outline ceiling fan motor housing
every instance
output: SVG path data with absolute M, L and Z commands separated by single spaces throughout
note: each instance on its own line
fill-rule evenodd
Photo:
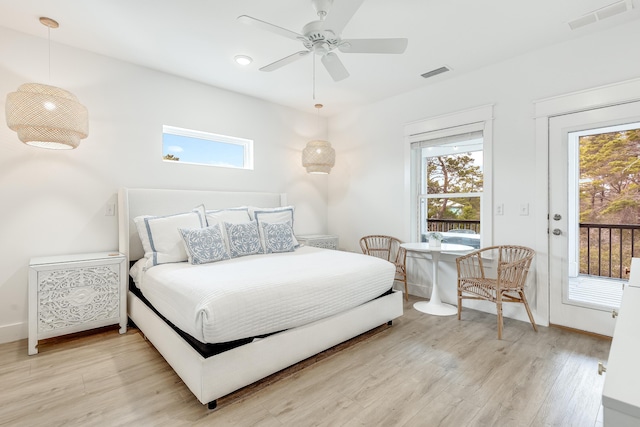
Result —
M 323 29 L 323 21 L 313 21 L 304 26 L 302 32 L 306 39 L 303 43 L 306 48 L 320 54 L 326 53 L 336 48 L 338 44 L 339 40 L 333 31 Z

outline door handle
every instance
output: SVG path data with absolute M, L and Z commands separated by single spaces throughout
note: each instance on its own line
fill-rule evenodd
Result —
M 559 229 L 557 228 L 552 231 L 552 233 L 557 236 L 558 236 L 562 234 L 562 231 Z
M 559 214 L 555 214 L 553 217 L 554 220 L 557 221 L 561 220 L 562 218 L 563 217 Z
M 606 372 L 607 369 L 602 362 L 598 362 L 598 374 L 601 375 L 605 372 Z

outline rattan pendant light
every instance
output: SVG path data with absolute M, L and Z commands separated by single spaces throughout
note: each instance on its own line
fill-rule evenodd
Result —
M 302 164 L 310 174 L 329 174 L 332 168 L 335 164 L 335 151 L 329 142 L 324 140 L 314 140 L 309 142 L 308 142 L 302 153 Z M 324 106 L 321 104 L 315 104 L 315 108 L 317 108 L 319 118 L 319 110 Z
M 36 83 L 28 83 L 21 85 L 16 92 L 7 94 L 6 103 L 6 119 L 8 127 L 17 132 L 19 139 L 25 144 L 38 147 L 52 149 L 74 149 L 79 145 L 80 141 L 88 136 L 88 111 L 73 94 L 63 89 L 48 85 Z M 59 27 L 57 22 L 49 18 L 42 17 L 39 21 L 50 29 Z M 50 35 L 49 37 L 49 71 L 50 69 Z

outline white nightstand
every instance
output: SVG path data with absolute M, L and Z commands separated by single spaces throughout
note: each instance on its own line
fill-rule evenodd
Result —
M 36 354 L 38 340 L 119 323 L 121 335 L 126 332 L 127 317 L 126 308 L 126 257 L 118 252 L 111 252 L 32 258 L 29 267 L 29 324 L 28 351 L 29 355 Z
M 314 247 L 337 250 L 338 248 L 339 239 L 338 236 L 330 235 L 315 234 L 313 235 L 300 235 L 296 236 L 296 238 L 300 244 L 303 244 Z

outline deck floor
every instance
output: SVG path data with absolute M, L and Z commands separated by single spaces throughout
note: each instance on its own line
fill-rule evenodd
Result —
M 610 308 L 619 308 L 621 303 L 623 289 L 623 285 L 626 281 L 618 279 L 609 279 L 584 275 L 580 275 L 574 278 L 569 278 L 569 299 L 578 303 L 585 303 Z

